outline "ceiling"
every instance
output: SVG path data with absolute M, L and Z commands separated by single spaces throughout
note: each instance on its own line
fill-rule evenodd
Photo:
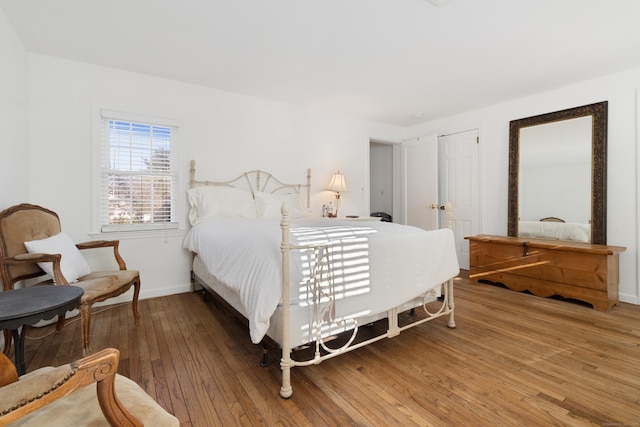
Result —
M 634 0 L 345 0 L 151 0 L 0 0 L 0 7 L 29 51 L 83 62 L 138 72 L 233 92 L 400 126 L 407 126 L 563 86 L 640 65 L 640 1 Z

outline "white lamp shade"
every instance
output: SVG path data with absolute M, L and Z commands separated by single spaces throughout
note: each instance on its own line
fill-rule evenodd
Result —
M 348 191 L 344 175 L 338 171 L 337 173 L 332 175 L 331 179 L 327 188 L 327 190 L 339 193 L 346 192 Z

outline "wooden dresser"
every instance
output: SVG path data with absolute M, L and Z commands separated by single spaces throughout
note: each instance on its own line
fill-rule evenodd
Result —
M 619 272 L 619 254 L 627 249 L 625 247 L 591 244 L 587 243 L 541 239 L 484 235 L 466 237 L 470 243 L 470 276 L 471 280 L 486 281 L 503 284 L 509 289 L 519 291 L 527 290 L 536 295 L 543 297 L 557 295 L 590 303 L 596 310 L 607 311 L 618 302 Z

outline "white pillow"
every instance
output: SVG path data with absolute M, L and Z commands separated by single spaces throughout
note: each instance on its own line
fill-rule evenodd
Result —
M 48 238 L 26 242 L 23 243 L 29 253 L 61 254 L 61 260 L 60 265 L 61 271 L 66 280 L 70 283 L 76 282 L 78 278 L 91 273 L 89 266 L 69 236 L 61 232 Z M 39 267 L 53 278 L 53 262 L 38 263 Z
M 252 194 L 248 191 L 236 188 L 217 186 L 199 186 L 188 190 L 188 197 L 191 208 L 189 214 L 189 218 L 192 226 L 208 218 L 257 218 L 255 203 Z
M 288 203 L 290 211 L 290 217 L 295 218 L 310 216 L 311 212 L 306 209 L 301 202 L 299 194 L 295 193 L 289 194 L 273 194 L 260 192 L 256 192 L 255 197 L 258 217 L 265 218 L 281 217 L 281 209 L 284 202 Z

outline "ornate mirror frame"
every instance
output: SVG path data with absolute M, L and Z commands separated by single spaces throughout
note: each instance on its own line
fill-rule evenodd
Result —
M 508 236 L 518 237 L 519 205 L 519 144 L 520 130 L 523 128 L 587 116 L 592 116 L 592 135 L 591 214 L 591 244 L 606 244 L 606 209 L 607 199 L 606 195 L 607 167 L 607 124 L 608 102 L 604 101 L 597 103 L 568 109 L 516 120 L 510 121 L 509 150 L 509 183 L 508 206 Z

